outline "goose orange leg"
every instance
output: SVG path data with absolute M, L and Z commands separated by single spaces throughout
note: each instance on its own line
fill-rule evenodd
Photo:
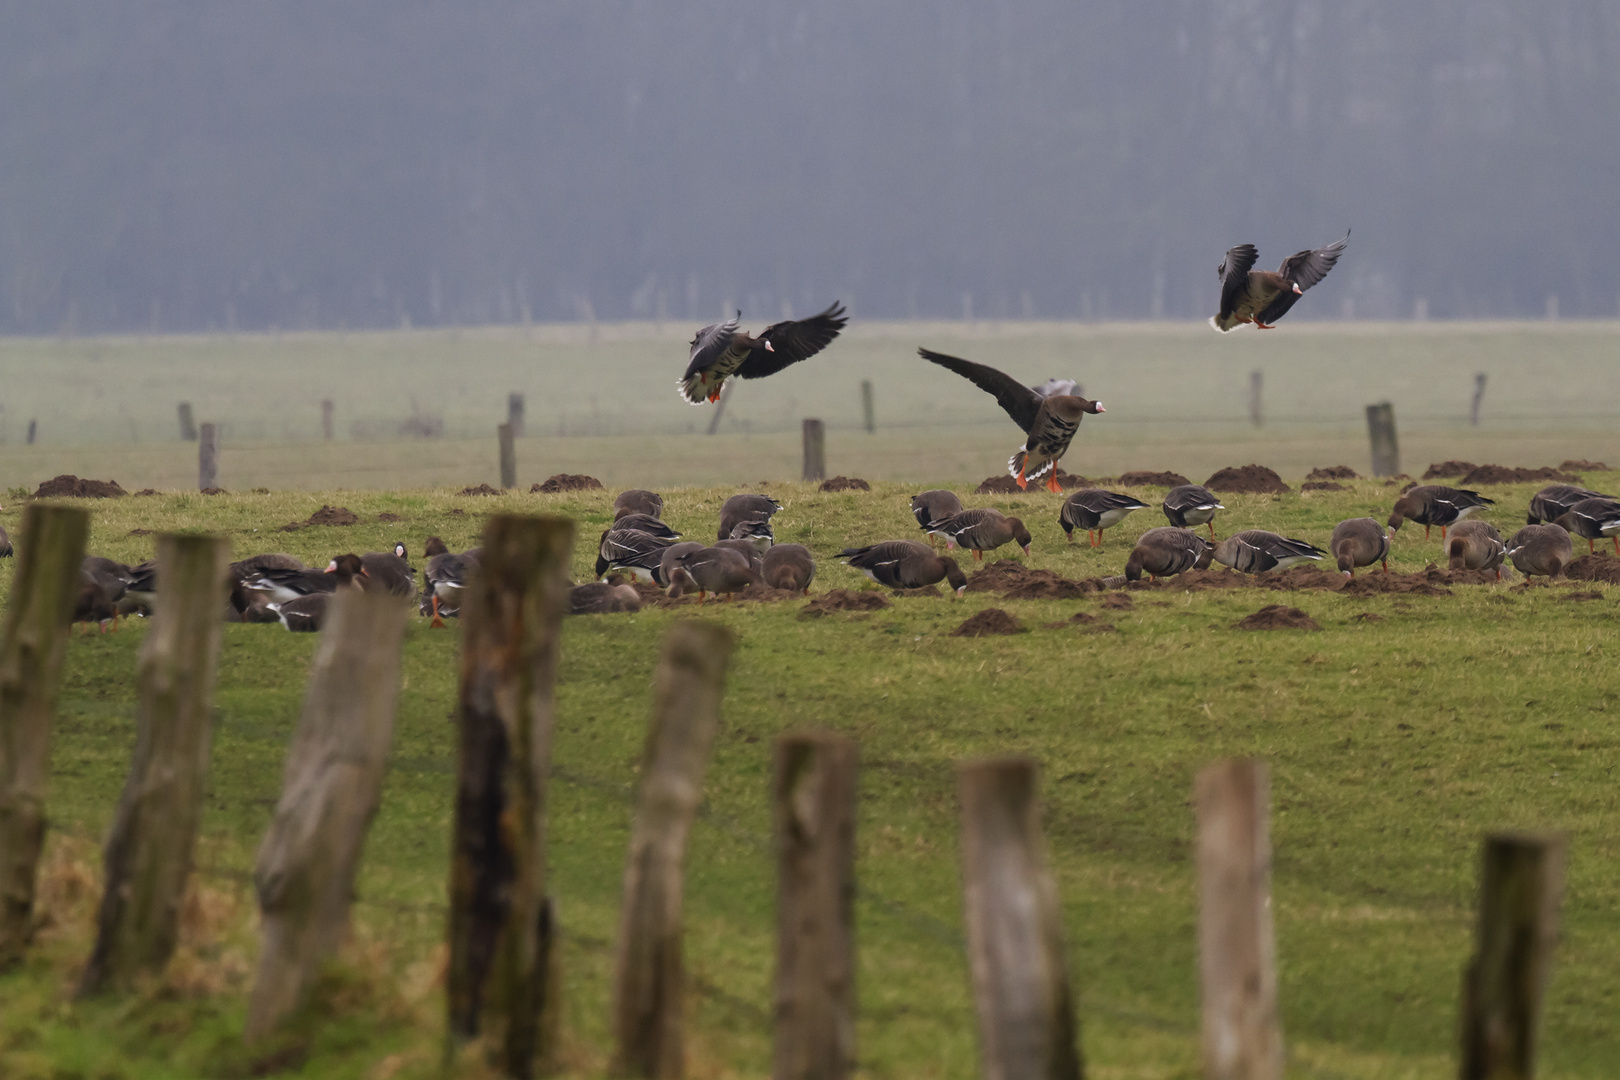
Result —
M 1212 520 L 1205 522 L 1208 528 L 1211 539 L 1213 540 L 1215 536 L 1213 529 L 1213 525 Z
M 1613 537 L 1616 555 L 1620 557 L 1620 534 Z
M 1425 540 L 1429 539 L 1430 535 L 1430 526 L 1425 524 Z
M 1057 480 L 1056 473 L 1057 471 L 1054 465 L 1048 479 L 1046 486 L 1049 491 L 1056 494 L 1062 494 L 1062 489 Z
M 1015 481 L 1021 490 L 1027 490 L 1028 484 L 1025 475 L 1025 471 L 1027 467 L 1027 460 L 1026 464 L 1021 466 L 1017 475 Z
M 974 562 L 982 562 L 983 554 L 982 550 L 974 549 Z
M 440 601 L 436 594 L 432 596 L 432 618 L 430 624 L 430 628 L 444 628 L 445 624 L 440 614 L 439 609 Z

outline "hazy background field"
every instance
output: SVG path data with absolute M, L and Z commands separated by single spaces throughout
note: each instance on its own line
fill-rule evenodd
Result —
M 127 488 L 188 489 L 196 483 L 196 444 L 180 441 L 175 406 L 184 399 L 224 432 L 220 482 L 226 488 L 308 489 L 455 486 L 497 480 L 494 427 L 504 419 L 508 392 L 525 394 L 528 433 L 517 449 L 523 486 L 557 472 L 586 472 L 613 486 L 739 483 L 798 478 L 801 419 L 820 416 L 829 425 L 829 469 L 870 479 L 966 483 L 1001 471 L 1020 435 L 987 394 L 915 357 L 919 343 L 994 364 L 1033 384 L 1053 375 L 1074 378 L 1109 411 L 1087 421 L 1065 467 L 1095 477 L 1133 468 L 1175 469 L 1199 481 L 1220 466 L 1258 461 L 1294 478 L 1321 464 L 1369 465 L 1363 405 L 1394 402 L 1405 470 L 1417 475 L 1429 461 L 1452 457 L 1514 465 L 1555 465 L 1566 457 L 1620 458 L 1620 322 L 1316 322 L 1222 336 L 1197 323 L 856 322 L 828 352 L 768 380 L 737 384 L 716 436 L 705 434 L 714 408 L 686 406 L 673 392 L 694 326 L 674 321 L 380 332 L 0 339 L 0 484 L 29 488 L 61 472 L 116 479 Z M 1254 427 L 1248 417 L 1249 372 L 1263 372 L 1264 425 Z M 862 431 L 859 384 L 875 384 L 877 433 Z M 441 423 L 441 438 L 401 438 L 401 424 L 413 417 Z M 1479 426 L 1468 425 L 1475 373 L 1489 377 Z M 336 439 L 321 441 L 320 400 L 335 401 Z M 36 445 L 23 446 L 30 419 L 38 424 Z

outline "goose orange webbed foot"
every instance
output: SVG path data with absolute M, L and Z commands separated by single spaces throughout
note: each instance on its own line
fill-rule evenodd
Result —
M 1047 489 L 1054 494 L 1062 494 L 1062 489 L 1056 478 L 1056 471 L 1055 466 L 1046 485 Z

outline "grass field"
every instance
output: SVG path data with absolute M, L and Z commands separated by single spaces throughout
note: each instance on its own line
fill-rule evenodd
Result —
M 1290 1075 L 1325 1079 L 1430 1077 L 1450 1070 L 1460 972 L 1469 952 L 1480 834 L 1498 826 L 1569 829 L 1572 843 L 1561 940 L 1548 1002 L 1542 1076 L 1607 1078 L 1620 1058 L 1620 980 L 1610 959 L 1620 947 L 1615 656 L 1620 589 L 1583 583 L 1542 588 L 1458 586 L 1441 598 L 1236 590 L 1134 593 L 1129 611 L 1079 602 L 907 597 L 878 613 L 800 620 L 803 603 L 706 605 L 700 614 L 739 630 L 720 737 L 691 847 L 686 908 L 692 1076 L 757 1076 L 768 1070 L 773 886 L 766 794 L 772 738 L 795 727 L 833 727 L 861 740 L 859 1054 L 866 1077 L 970 1077 L 978 1073 L 960 918 L 953 763 L 974 756 L 1022 751 L 1042 762 L 1045 827 L 1060 891 L 1090 1075 L 1107 1079 L 1199 1076 L 1190 782 L 1200 765 L 1222 755 L 1259 754 L 1272 764 L 1276 923 Z M 46 924 L 26 966 L 0 978 L 0 1075 L 31 1080 L 277 1076 L 415 1078 L 435 1075 L 444 1008 L 439 975 L 454 762 L 450 727 L 458 633 L 412 620 L 393 763 L 359 885 L 357 940 L 328 980 L 296 1052 L 268 1061 L 247 1056 L 238 1044 L 255 947 L 248 872 L 273 806 L 314 640 L 273 626 L 227 626 L 196 895 L 187 908 L 183 949 L 164 982 L 129 1000 L 71 1003 L 72 977 L 89 950 L 101 837 L 117 800 L 133 744 L 133 673 L 144 626 L 71 641 L 53 758 Z M 565 1062 L 569 1075 L 599 1076 L 608 1061 L 607 990 L 632 791 L 660 634 L 692 609 L 647 609 L 636 615 L 570 619 L 563 640 L 552 811 L 552 879 L 564 928 Z M 613 493 L 476 498 L 419 490 L 167 496 L 95 502 L 91 550 L 131 561 L 150 556 L 152 539 L 131 529 L 207 528 L 229 535 L 237 553 L 284 549 L 312 560 L 441 535 L 455 548 L 475 543 L 484 515 L 499 510 L 567 514 L 581 523 L 573 570 L 583 580 Z M 914 485 L 878 484 L 871 493 L 821 494 L 808 485 L 776 484 L 778 539 L 807 543 L 822 561 L 816 591 L 865 581 L 828 558 L 843 545 L 915 534 L 906 506 Z M 1394 490 L 1366 480 L 1343 492 L 1228 497 L 1219 532 L 1260 525 L 1322 543 L 1337 519 L 1387 511 Z M 1119 572 L 1134 536 L 1160 521 L 1147 509 L 1108 533 L 1102 552 L 1063 545 L 1053 495 L 969 499 L 1025 516 L 1035 537 L 1031 562 L 1074 578 Z M 730 487 L 668 490 L 667 519 L 702 539 Z M 1238 618 L 1278 599 L 1309 611 L 1322 630 L 1251 633 L 1231 628 Z M 992 605 L 1012 612 L 1030 632 L 985 640 L 949 636 L 968 615 Z M 362 525 L 275 533 L 325 502 L 349 506 Z M 1420 570 L 1440 548 L 1410 525 L 1398 535 L 1395 569 Z M 1515 528 L 1533 484 L 1492 487 L 1497 525 Z M 1046 627 L 1080 611 L 1102 618 L 1115 632 Z M 7 503 L 0 520 L 15 533 L 20 507 Z M 1620 473 L 1585 477 L 1613 491 Z

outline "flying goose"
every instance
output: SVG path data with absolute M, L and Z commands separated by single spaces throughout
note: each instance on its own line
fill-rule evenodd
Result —
M 1148 505 L 1129 496 L 1094 488 L 1075 491 L 1065 500 L 1059 515 L 1059 522 L 1071 544 L 1075 528 L 1086 528 L 1091 548 L 1100 548 L 1102 531 L 1123 521 L 1130 513 Z
M 1353 577 L 1353 569 L 1382 562 L 1384 573 L 1388 573 L 1388 557 L 1392 546 L 1393 530 L 1369 517 L 1343 520 L 1336 525 L 1330 538 L 1329 549 L 1339 570 L 1348 578 Z
M 1620 501 L 1605 497 L 1596 497 L 1582 500 L 1576 503 L 1553 522 L 1572 534 L 1588 539 L 1590 553 L 1595 552 L 1594 541 L 1606 537 L 1613 538 L 1616 554 L 1620 556 Z
M 1302 251 L 1285 259 L 1276 273 L 1251 270 L 1259 255 L 1255 245 L 1243 244 L 1230 248 L 1217 271 L 1222 285 L 1219 313 L 1208 321 L 1220 332 L 1229 332 L 1244 323 L 1253 323 L 1258 329 L 1269 329 L 1290 309 L 1304 291 L 1322 280 L 1333 267 L 1346 248 L 1349 234 L 1348 230 L 1344 239 L 1321 248 Z
M 768 521 L 782 506 L 776 499 L 760 494 L 738 494 L 730 497 L 724 502 L 721 509 L 717 539 L 722 540 L 731 538 L 736 527 L 746 521 Z
M 785 589 L 808 594 L 809 587 L 815 576 L 816 568 L 814 559 L 809 549 L 801 544 L 777 544 L 764 553 L 762 565 L 762 573 L 765 583 L 772 588 Z
M 673 599 L 695 589 L 699 592 L 701 605 L 710 592 L 723 595 L 727 600 L 750 584 L 760 583 L 761 579 L 758 572 L 741 553 L 729 548 L 709 547 L 683 556 L 675 560 L 669 575 L 668 595 Z
M 1447 545 L 1448 567 L 1452 570 L 1494 570 L 1499 581 L 1502 576 L 1501 566 L 1506 556 L 1506 547 L 1497 529 L 1486 521 L 1467 520 L 1460 522 L 1451 529 Z
M 661 496 L 654 492 L 642 489 L 631 489 L 620 493 L 616 498 L 613 507 L 616 520 L 630 514 L 642 514 L 655 518 L 661 518 L 664 502 Z
M 612 570 L 628 570 L 634 580 L 655 582 L 654 568 L 660 565 L 663 549 L 676 542 L 643 531 L 632 529 L 621 529 L 614 527 L 601 534 L 595 568 L 597 578 L 604 578 Z
M 921 529 L 929 534 L 931 545 L 939 532 L 939 526 L 950 516 L 964 509 L 958 496 L 949 490 L 941 489 L 932 489 L 913 496 L 910 501 L 911 510 Z
M 1578 486 L 1566 484 L 1553 484 L 1544 487 L 1531 498 L 1528 509 L 1527 524 L 1550 523 L 1570 510 L 1582 500 L 1597 498 L 1614 498 Z
M 640 595 L 635 588 L 618 575 L 613 575 L 605 582 L 592 582 L 573 587 L 569 594 L 570 614 L 598 614 L 640 611 L 641 605 Z
M 1557 524 L 1525 525 L 1506 542 L 1506 555 L 1518 570 L 1528 576 L 1547 576 L 1554 579 L 1563 578 L 1565 569 L 1573 559 L 1573 548 L 1569 533 Z
M 846 560 L 848 565 L 859 570 L 876 583 L 898 589 L 913 589 L 927 587 L 945 579 L 958 596 L 966 589 L 967 579 L 954 559 L 936 553 L 926 545 L 910 540 L 895 540 L 864 547 L 844 549 L 838 557 Z
M 691 343 L 689 366 L 677 386 L 682 398 L 694 405 L 718 400 L 723 382 L 733 375 L 743 379 L 756 379 L 774 374 L 823 350 L 835 339 L 848 321 L 841 303 L 834 302 L 827 310 L 804 320 L 779 322 L 769 326 L 756 338 L 740 332 L 740 310 L 733 320 L 700 328 Z
M 919 356 L 961 376 L 995 397 L 998 403 L 1027 435 L 1026 445 L 1009 459 L 1008 469 L 1021 488 L 1027 488 L 1027 480 L 1048 476 L 1047 489 L 1054 493 L 1062 493 L 1056 478 L 1056 464 L 1066 453 L 1084 415 L 1105 413 L 1102 403 L 1071 394 L 1061 394 L 1045 397 L 997 369 L 919 347 Z
M 1212 556 L 1213 560 L 1241 572 L 1255 574 L 1274 569 L 1283 569 L 1309 561 L 1321 561 L 1327 553 L 1307 542 L 1282 536 L 1265 530 L 1251 529 L 1234 533 L 1216 545 Z
M 1436 485 L 1421 485 L 1410 489 L 1396 501 L 1388 521 L 1389 528 L 1398 530 L 1406 518 L 1425 526 L 1425 538 L 1429 538 L 1431 526 L 1441 526 L 1443 543 L 1448 527 L 1484 505 L 1494 505 L 1494 501 L 1475 491 Z
M 1143 532 L 1127 560 L 1125 575 L 1127 581 L 1139 581 L 1145 571 L 1151 578 L 1175 575 L 1191 569 L 1207 569 L 1213 555 L 1214 547 L 1194 533 L 1178 527 L 1156 527 Z
M 975 562 L 982 561 L 984 551 L 992 550 L 1011 541 L 1016 542 L 1028 557 L 1032 536 L 1019 518 L 1007 516 L 992 508 L 977 508 L 960 511 L 939 524 L 939 531 L 946 539 L 948 548 L 957 546 L 973 551 Z
M 1207 524 L 1212 541 L 1214 537 L 1212 520 L 1216 512 L 1226 508 L 1209 489 L 1200 485 L 1182 485 L 1169 489 L 1162 504 L 1164 514 L 1173 526 L 1181 528 L 1194 527 L 1198 524 Z

